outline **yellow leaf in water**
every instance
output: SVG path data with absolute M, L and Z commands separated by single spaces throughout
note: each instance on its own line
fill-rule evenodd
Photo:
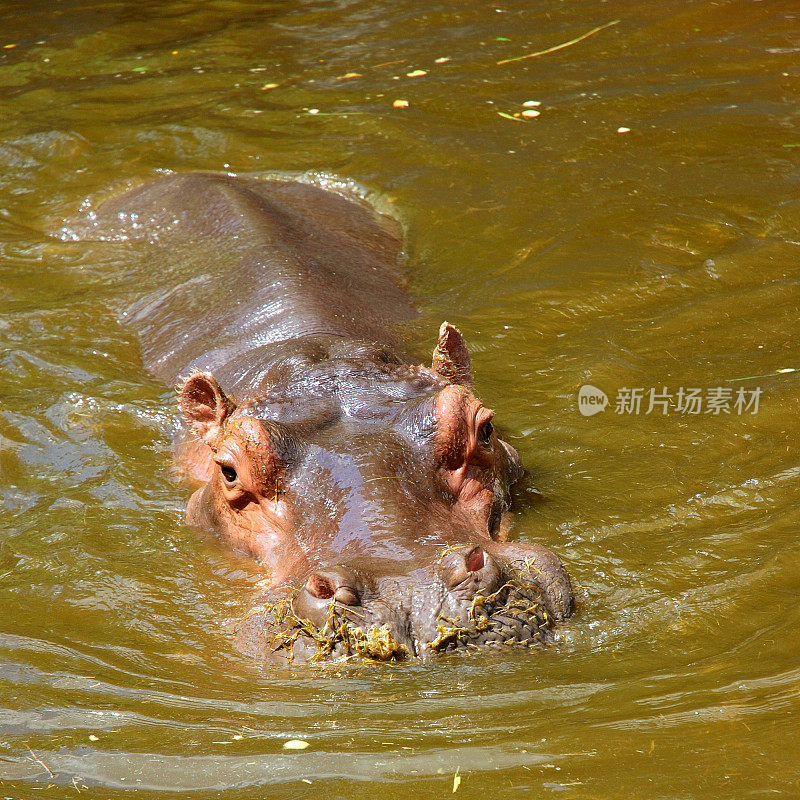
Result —
M 294 739 L 286 741 L 283 745 L 283 748 L 289 750 L 303 750 L 309 747 L 309 743 L 303 740 Z
M 460 785 L 461 781 L 461 777 L 459 774 L 459 768 L 457 768 L 456 772 L 453 779 L 453 786 L 452 793 L 456 793 Z

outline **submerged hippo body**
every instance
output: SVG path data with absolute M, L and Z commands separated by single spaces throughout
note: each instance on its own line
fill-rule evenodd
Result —
M 443 323 L 430 368 L 414 364 L 396 350 L 391 326 L 416 313 L 399 285 L 400 227 L 359 200 L 296 181 L 265 181 L 210 174 L 165 176 L 102 205 L 94 227 L 162 241 L 161 247 L 176 241 L 203 255 L 200 273 L 146 297 L 124 315 L 141 336 L 146 366 L 165 382 L 180 384 L 180 407 L 190 433 L 178 448 L 178 458 L 199 486 L 188 503 L 187 520 L 192 526 L 213 531 L 236 548 L 252 555 L 270 571 L 272 587 L 237 629 L 237 643 L 242 650 L 265 660 L 305 660 L 360 655 L 375 658 L 395 658 L 492 645 L 530 646 L 546 639 L 552 621 L 568 618 L 574 606 L 569 579 L 558 558 L 542 545 L 504 542 L 510 488 L 521 474 L 518 456 L 493 427 L 492 414 L 472 394 L 468 352 L 457 329 Z

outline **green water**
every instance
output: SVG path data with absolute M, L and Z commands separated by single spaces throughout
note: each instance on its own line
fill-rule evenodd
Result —
M 467 798 L 747 798 L 800 796 L 800 598 L 798 375 L 777 370 L 800 367 L 800 9 L 795 2 L 628 2 L 340 0 L 150 2 L 1 1 L 0 57 L 0 798 L 186 798 L 419 798 L 453 796 Z M 422 358 L 444 318 L 459 325 L 471 345 L 478 390 L 529 467 L 528 487 L 518 495 L 515 536 L 548 544 L 563 557 L 580 592 L 580 612 L 546 652 L 438 660 L 434 663 L 262 670 L 233 651 L 231 631 L 263 577 L 252 564 L 180 525 L 187 491 L 171 482 L 169 444 L 176 422 L 174 394 L 143 372 L 136 341 L 115 316 L 142 288 L 128 244 L 75 242 L 70 231 L 102 199 L 166 170 L 313 171 L 358 182 L 407 223 L 410 287 L 423 313 L 410 342 Z M 761 389 L 758 413 L 646 413 L 649 392 Z M 610 406 L 595 417 L 578 413 L 578 389 L 586 383 L 606 391 Z M 622 388 L 646 391 L 640 414 L 615 414 Z M 551 48 L 615 20 L 619 22 L 561 50 L 499 66 L 498 61 Z M 541 101 L 539 117 L 514 118 L 526 101 Z M 310 743 L 303 752 L 283 749 L 290 738 Z

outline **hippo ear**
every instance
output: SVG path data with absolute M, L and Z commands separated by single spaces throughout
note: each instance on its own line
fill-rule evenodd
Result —
M 214 377 L 208 373 L 195 373 L 186 380 L 180 392 L 179 405 L 184 416 L 190 423 L 193 430 L 209 445 L 220 434 L 224 421 L 235 409 L 234 403 L 228 399 Z
M 471 388 L 472 384 L 472 378 L 470 368 L 470 357 L 462 335 L 453 325 L 443 322 L 440 328 L 438 342 L 433 352 L 432 369 L 451 383 Z

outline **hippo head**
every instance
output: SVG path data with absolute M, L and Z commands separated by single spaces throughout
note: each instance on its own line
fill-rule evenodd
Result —
M 543 546 L 504 542 L 510 486 L 522 475 L 518 454 L 497 432 L 491 412 L 472 394 L 469 355 L 458 330 L 443 324 L 430 368 L 408 365 L 383 345 L 310 335 L 282 355 L 272 345 L 262 364 L 226 364 L 232 382 L 249 392 L 237 405 L 210 373 L 192 373 L 181 389 L 180 405 L 197 438 L 190 450 L 196 475 L 205 482 L 188 503 L 187 519 L 193 525 L 213 530 L 240 549 L 252 554 L 272 571 L 271 590 L 240 626 L 237 637 L 242 650 L 270 660 L 309 660 L 357 654 L 373 658 L 424 657 L 434 652 L 502 644 L 530 645 L 544 639 L 551 618 L 562 619 L 572 612 L 572 596 L 568 577 L 557 557 Z

